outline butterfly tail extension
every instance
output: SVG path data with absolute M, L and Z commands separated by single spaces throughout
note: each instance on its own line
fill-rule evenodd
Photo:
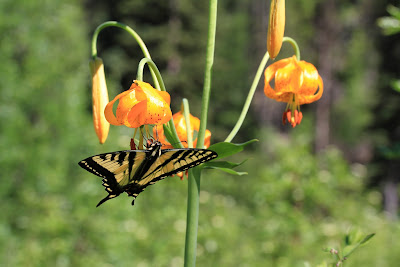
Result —
M 109 200 L 118 196 L 120 194 L 110 194 L 107 196 L 99 202 L 96 206 L 97 207 L 98 207 L 105 202 Z
M 128 195 L 129 196 L 133 197 L 132 203 L 132 207 L 133 206 L 137 196 L 142 192 L 143 192 L 144 188 L 132 187 L 125 190 L 125 191 Z

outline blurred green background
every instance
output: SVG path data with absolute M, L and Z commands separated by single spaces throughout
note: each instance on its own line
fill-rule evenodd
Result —
M 96 203 L 106 195 L 100 179 L 78 167 L 77 161 L 98 153 L 127 149 L 133 130 L 112 126 L 106 144 L 99 145 L 92 124 L 89 62 L 91 34 L 98 25 L 107 20 L 118 20 L 134 28 L 146 43 L 171 95 L 173 112 L 179 111 L 182 96 L 189 99 L 193 116 L 199 116 L 206 38 L 208 5 L 206 1 L 170 0 L 166 1 L 110 0 L 98 1 L 2 0 L 0 4 L 0 165 L 1 173 L 0 266 L 182 266 L 185 236 L 187 180 L 168 178 L 147 189 L 131 207 L 127 196 L 123 195 L 95 209 Z M 400 93 L 395 90 L 400 74 L 400 35 L 385 36 L 377 24 L 377 19 L 387 15 L 386 6 L 397 1 L 316 1 L 306 0 L 286 2 L 286 35 L 297 40 L 304 60 L 313 63 L 318 69 L 325 85 L 322 100 L 302 108 L 305 120 L 294 129 L 281 125 L 281 116 L 286 104 L 275 103 L 264 96 L 262 80 L 245 123 L 234 142 L 240 143 L 254 138 L 261 140 L 230 160 L 238 162 L 250 158 L 239 170 L 248 172 L 247 176 L 233 176 L 209 171 L 204 173 L 201 184 L 197 266 L 308 266 L 315 266 L 331 258 L 322 248 L 340 248 L 344 237 L 352 228 L 377 235 L 369 243 L 350 257 L 345 266 L 397 266 L 400 261 L 400 231 L 398 223 L 400 111 Z M 235 1 L 220 1 L 209 122 L 213 143 L 223 141 L 237 119 L 257 67 L 266 49 L 269 0 Z M 108 28 L 101 33 L 98 42 L 99 55 L 104 60 L 110 98 L 129 87 L 136 74 L 137 64 L 142 55 L 131 36 L 117 28 Z M 278 59 L 293 55 L 291 47 L 286 43 Z

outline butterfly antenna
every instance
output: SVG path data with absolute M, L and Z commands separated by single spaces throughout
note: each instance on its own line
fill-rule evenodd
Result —
M 177 143 L 170 144 L 174 147 L 175 147 L 175 145 L 179 144 L 179 142 L 175 142 Z M 187 141 L 180 141 L 180 143 L 187 143 Z

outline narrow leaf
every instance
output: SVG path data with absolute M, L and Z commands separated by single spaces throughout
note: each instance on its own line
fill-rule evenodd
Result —
M 400 20 L 400 8 L 396 7 L 392 5 L 388 5 L 387 9 L 388 13 L 397 19 Z
M 361 244 L 355 244 L 357 245 L 352 245 L 344 247 L 343 252 L 343 256 L 346 257 L 347 257 L 353 253 L 360 245 Z
M 208 149 L 214 151 L 218 154 L 218 159 L 219 159 L 230 156 L 242 151 L 243 150 L 245 146 L 254 142 L 259 141 L 256 139 L 254 139 L 241 144 L 235 144 L 226 142 L 222 142 L 211 145 Z
M 215 161 L 207 162 L 202 165 L 202 167 L 207 168 L 217 167 L 218 168 L 227 168 L 232 169 L 243 164 L 243 163 L 248 160 L 245 160 L 239 163 L 235 163 L 227 161 Z
M 210 167 L 208 168 L 213 169 L 219 170 L 233 175 L 243 176 L 241 175 L 246 175 L 249 173 L 245 172 L 238 172 L 232 169 L 228 168 L 211 167 Z
M 346 246 L 343 251 L 344 257 L 348 257 L 351 254 L 359 247 L 369 241 L 375 234 L 376 233 L 372 233 L 372 234 L 367 235 L 360 241 L 355 244 L 350 246 Z
M 375 234 L 376 233 L 372 233 L 368 235 L 364 237 L 364 238 L 361 242 L 360 240 L 360 245 L 367 243 Z

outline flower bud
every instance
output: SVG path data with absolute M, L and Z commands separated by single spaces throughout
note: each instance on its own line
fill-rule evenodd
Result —
M 270 12 L 268 29 L 267 42 L 267 50 L 272 60 L 278 55 L 281 48 L 284 34 L 285 24 L 285 0 L 271 0 Z
M 97 57 L 93 60 L 91 60 L 89 64 L 91 72 L 92 78 L 92 97 L 93 119 L 94 127 L 100 143 L 103 144 L 106 140 L 108 135 L 109 129 L 109 123 L 106 119 L 104 113 L 105 107 L 109 101 L 104 71 L 104 67 L 102 59 Z

